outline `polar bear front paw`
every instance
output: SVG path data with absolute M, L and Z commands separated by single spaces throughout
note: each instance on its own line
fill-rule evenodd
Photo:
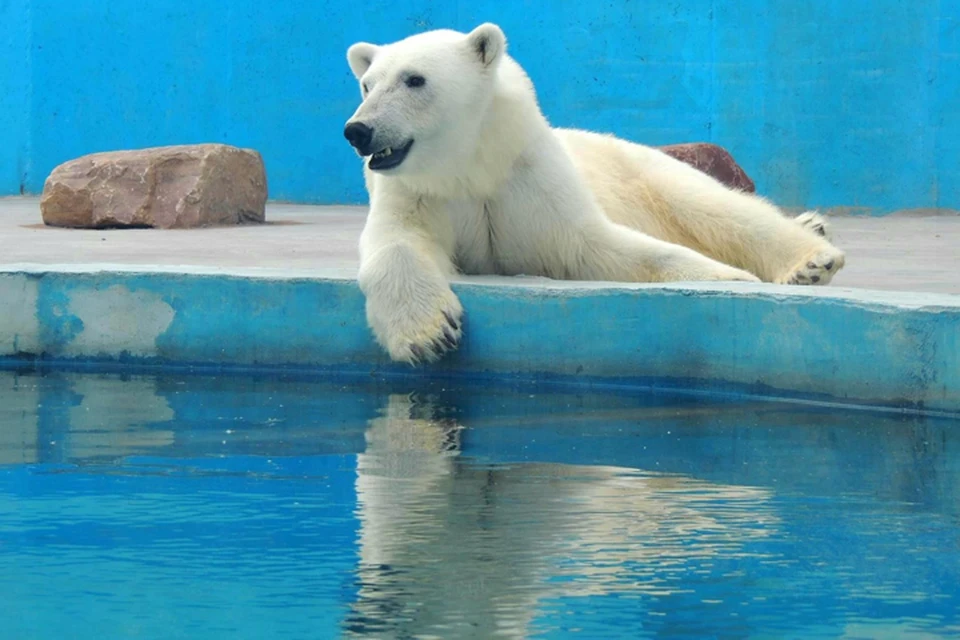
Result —
M 818 251 L 806 257 L 775 281 L 780 284 L 801 285 L 827 285 L 845 264 L 845 254 L 832 246 L 830 249 Z
M 414 365 L 438 360 L 446 353 L 456 349 L 462 335 L 462 306 L 449 287 L 431 287 L 426 290 L 417 291 L 415 295 L 402 302 L 371 295 L 367 297 L 367 313 L 368 321 L 378 341 L 387 351 L 393 360 Z

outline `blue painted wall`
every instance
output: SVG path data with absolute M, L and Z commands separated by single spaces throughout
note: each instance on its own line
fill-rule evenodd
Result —
M 558 380 L 582 384 L 657 385 L 730 390 L 737 392 L 815 396 L 839 401 L 922 410 L 960 412 L 960 299 L 956 296 L 892 293 L 745 284 L 704 284 L 587 286 L 504 281 L 496 284 L 456 283 L 454 289 L 466 311 L 462 344 L 435 365 L 414 368 L 390 362 L 366 325 L 363 296 L 354 279 L 303 278 L 303 274 L 269 277 L 175 273 L 124 273 L 95 269 L 72 272 L 36 270 L 0 266 L 0 366 L 45 361 L 76 364 L 92 361 L 111 364 L 278 369 L 385 375 L 511 377 Z
M 216 140 L 259 149 L 267 161 L 272 198 L 307 202 L 346 203 L 365 201 L 358 162 L 341 138 L 342 125 L 359 99 L 344 59 L 345 48 L 355 40 L 391 41 L 417 31 L 441 27 L 468 29 L 485 20 L 500 22 L 508 34 L 512 51 L 536 82 L 545 112 L 555 124 L 607 130 L 651 145 L 705 139 L 728 147 L 766 193 L 785 205 L 863 207 L 879 212 L 912 207 L 960 207 L 960 0 L 774 0 L 562 3 L 549 0 L 445 2 L 367 0 L 365 4 L 329 1 L 261 0 L 144 0 L 136 3 L 48 0 L 0 0 L 0 193 L 37 192 L 56 163 L 96 150 Z
M 31 71 L 30 42 L 31 34 L 30 11 L 30 0 L 0 0 L 0 195 L 21 193 L 25 190 L 31 156 L 29 148 L 31 105 Z

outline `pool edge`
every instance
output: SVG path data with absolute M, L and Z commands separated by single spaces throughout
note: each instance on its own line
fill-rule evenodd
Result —
M 465 278 L 453 284 L 467 312 L 462 349 L 436 365 L 419 370 L 390 363 L 370 335 L 365 322 L 362 295 L 349 271 L 328 271 L 94 266 L 0 265 L 0 299 L 7 301 L 0 317 L 0 363 L 7 368 L 42 363 L 106 365 L 343 373 L 384 376 L 473 376 L 592 385 L 702 389 L 768 397 L 810 397 L 819 401 L 932 413 L 960 412 L 960 296 L 742 284 L 682 283 L 663 285 L 558 282 L 539 279 Z

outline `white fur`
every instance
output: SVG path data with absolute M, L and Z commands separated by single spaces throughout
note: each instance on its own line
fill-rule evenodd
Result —
M 412 362 L 436 359 L 460 340 L 462 309 L 448 282 L 454 274 L 536 275 L 562 279 L 656 282 L 702 280 L 734 280 L 825 285 L 844 264 L 844 255 L 811 227 L 812 215 L 792 221 L 762 198 L 728 189 L 713 178 L 652 148 L 593 133 L 551 128 L 539 110 L 533 85 L 519 65 L 506 54 L 506 40 L 499 27 L 486 23 L 467 35 L 447 30 L 424 33 L 383 47 L 362 43 L 351 46 L 347 57 L 365 98 L 349 122 L 360 122 L 374 129 L 373 146 L 380 149 L 415 141 L 402 165 L 379 173 L 364 167 L 371 209 L 360 243 L 360 285 L 366 296 L 368 321 L 378 340 L 395 360 Z M 404 82 L 413 73 L 427 79 L 424 87 L 410 88 Z

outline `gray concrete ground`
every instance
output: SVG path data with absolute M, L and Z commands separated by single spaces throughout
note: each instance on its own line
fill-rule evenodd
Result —
M 0 263 L 81 264 L 99 263 L 141 265 L 307 269 L 357 269 L 357 239 L 364 223 L 364 207 L 332 207 L 268 204 L 267 225 L 189 230 L 116 230 L 92 231 L 49 228 L 42 225 L 38 198 L 0 198 Z M 881 218 L 833 217 L 835 242 L 847 251 L 847 266 L 836 278 L 833 285 L 871 289 L 960 294 L 960 215 L 893 215 Z

